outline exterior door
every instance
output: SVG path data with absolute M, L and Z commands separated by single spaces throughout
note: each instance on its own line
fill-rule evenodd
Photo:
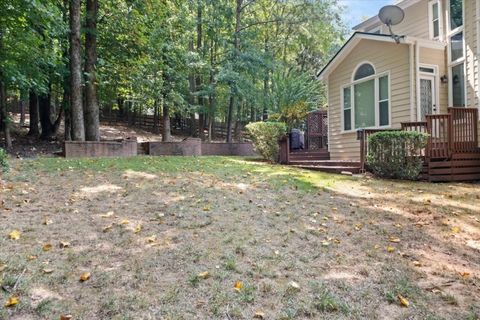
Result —
M 433 75 L 421 75 L 420 78 L 420 121 L 425 121 L 426 117 L 425 116 L 429 114 L 433 114 L 437 113 L 436 97 L 435 78 Z

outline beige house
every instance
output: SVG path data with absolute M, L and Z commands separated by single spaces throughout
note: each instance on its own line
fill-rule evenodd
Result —
M 480 27 L 480 0 L 405 0 L 396 4 L 405 11 L 404 21 L 393 27 L 394 34 L 400 35 L 397 42 L 376 15 L 355 27 L 355 32 L 331 60 L 319 73 L 319 78 L 328 85 L 328 134 L 330 158 L 334 160 L 360 160 L 360 144 L 357 138 L 357 130 L 364 128 L 400 128 L 402 123 L 426 121 L 427 115 L 444 114 L 448 113 L 447 107 L 477 108 L 479 104 L 479 95 L 480 89 L 478 57 L 480 49 L 478 36 Z

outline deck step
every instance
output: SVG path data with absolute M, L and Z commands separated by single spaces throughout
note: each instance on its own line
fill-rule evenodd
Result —
M 310 170 L 319 171 L 330 173 L 338 173 L 349 172 L 353 174 L 357 174 L 360 173 L 360 167 L 342 166 L 332 166 L 312 165 L 291 165 L 298 168 Z
M 330 160 L 290 160 L 289 164 L 294 165 L 304 165 L 325 166 L 330 166 L 349 167 L 360 167 L 360 162 L 356 161 L 352 161 Z

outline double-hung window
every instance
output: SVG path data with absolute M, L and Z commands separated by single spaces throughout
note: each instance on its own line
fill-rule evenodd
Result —
M 441 1 L 439 0 L 433 0 L 429 2 L 428 14 L 429 16 L 429 29 L 430 39 L 437 39 L 442 40 L 443 36 L 443 23 L 442 18 Z
M 343 108 L 342 113 L 343 131 L 351 131 L 355 129 L 374 127 L 384 127 L 390 125 L 390 109 L 389 82 L 388 73 L 376 74 L 373 66 L 369 63 L 363 63 L 355 70 L 352 83 L 342 88 L 342 98 Z
M 448 0 L 448 55 L 449 77 L 449 105 L 456 107 L 464 107 L 466 103 L 465 62 L 464 24 L 464 7 L 463 0 Z

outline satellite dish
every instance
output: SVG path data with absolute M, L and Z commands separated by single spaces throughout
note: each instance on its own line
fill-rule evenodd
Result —
M 396 41 L 397 45 L 400 41 L 400 37 L 399 36 L 394 34 L 391 27 L 400 23 L 403 21 L 405 14 L 403 10 L 399 6 L 393 5 L 388 5 L 381 8 L 378 14 L 378 16 L 382 23 L 384 23 L 389 29 L 392 38 Z
M 388 5 L 381 8 L 378 15 L 379 18 L 385 25 L 390 26 L 396 25 L 402 22 L 404 18 L 405 14 L 403 10 L 399 7 L 395 5 Z

